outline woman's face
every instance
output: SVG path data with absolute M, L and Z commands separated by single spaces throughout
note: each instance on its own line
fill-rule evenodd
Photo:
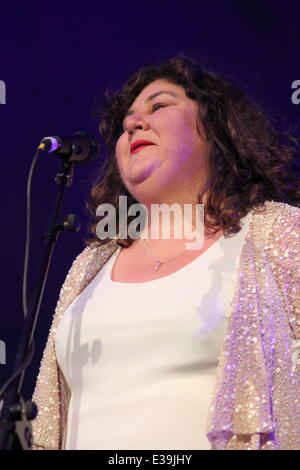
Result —
M 124 131 L 117 141 L 116 148 L 116 155 L 118 167 L 122 178 L 129 192 L 140 202 L 146 204 L 151 203 L 196 202 L 196 196 L 206 176 L 207 143 L 204 137 L 203 128 L 200 135 L 196 129 L 199 104 L 186 96 L 184 88 L 164 79 L 158 79 L 147 85 L 132 103 L 129 115 L 123 120 Z M 141 147 L 139 151 L 131 154 L 130 145 L 138 140 L 149 140 L 153 145 Z

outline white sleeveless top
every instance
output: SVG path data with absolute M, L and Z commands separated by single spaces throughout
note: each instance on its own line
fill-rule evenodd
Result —
M 111 280 L 112 268 L 121 248 L 117 250 L 81 294 L 70 304 L 59 324 L 55 340 L 57 359 L 72 393 L 68 415 L 66 449 L 105 449 L 110 450 L 171 449 L 210 450 L 211 446 L 206 436 L 206 421 L 215 382 L 219 355 L 223 344 L 241 250 L 251 217 L 251 210 L 241 221 L 241 231 L 229 238 L 221 237 L 197 258 L 176 272 L 163 278 L 141 283 L 124 283 Z

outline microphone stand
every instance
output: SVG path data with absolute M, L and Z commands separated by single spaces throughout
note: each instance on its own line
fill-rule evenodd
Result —
M 74 227 L 68 227 L 68 222 L 58 223 L 65 193 L 66 187 L 72 185 L 73 173 L 73 162 L 67 160 L 63 160 L 61 170 L 56 176 L 55 180 L 58 185 L 58 192 L 53 212 L 50 219 L 49 229 L 49 233 L 44 235 L 44 245 L 42 262 L 29 304 L 23 332 L 16 356 L 11 383 L 6 389 L 0 402 L 0 450 L 27 450 L 31 449 L 32 443 L 32 427 L 30 421 L 35 418 L 37 411 L 36 405 L 31 401 L 25 402 L 21 395 L 22 385 L 26 369 L 30 361 L 33 354 L 33 343 L 36 326 L 54 248 L 60 232 L 68 229 L 75 231 Z M 69 220 L 74 216 L 68 215 Z M 17 376 L 12 380 L 13 375 Z

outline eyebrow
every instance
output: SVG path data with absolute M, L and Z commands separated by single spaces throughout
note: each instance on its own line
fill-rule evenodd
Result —
M 156 97 L 161 94 L 169 94 L 173 96 L 174 97 L 178 98 L 178 95 L 170 91 L 165 90 L 161 90 L 147 97 L 145 101 L 148 102 L 155 98 Z M 124 122 L 125 118 L 133 114 L 135 110 L 129 109 L 124 116 L 123 120 Z

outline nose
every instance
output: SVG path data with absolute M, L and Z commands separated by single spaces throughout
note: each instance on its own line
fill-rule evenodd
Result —
M 126 130 L 130 133 L 131 133 L 136 129 L 143 129 L 145 130 L 149 128 L 149 124 L 145 118 L 140 114 L 136 114 L 128 117 L 127 116 L 126 122 L 124 125 L 125 130 Z

